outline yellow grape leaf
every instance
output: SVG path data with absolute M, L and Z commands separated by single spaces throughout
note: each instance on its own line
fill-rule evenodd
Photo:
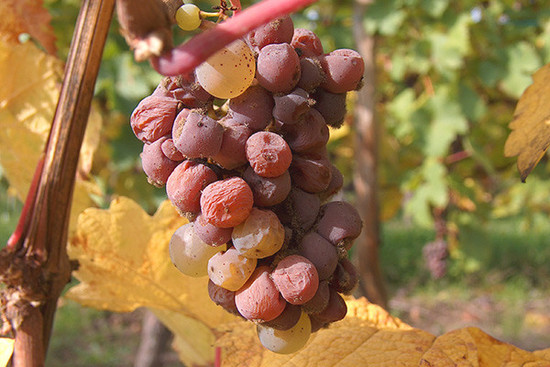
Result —
M 6 367 L 13 353 L 14 347 L 14 339 L 6 338 L 0 338 L 0 367 Z
M 394 318 L 381 308 L 362 299 L 347 299 L 348 313 L 345 319 L 315 333 L 305 347 L 297 353 L 286 355 L 281 355 L 265 350 L 257 339 L 254 327 L 244 321 L 224 325 L 219 328 L 220 336 L 216 344 L 222 348 L 222 366 L 277 367 L 282 366 L 299 367 L 414 366 L 434 367 L 459 366 L 524 366 L 537 367 L 550 366 L 550 356 L 548 351 L 528 352 L 495 339 L 476 328 L 464 328 L 436 337 L 424 331 L 409 326 Z
M 2 14 L 2 22 L 0 22 L 0 41 L 6 41 L 12 43 L 16 43 L 20 34 L 27 33 L 39 42 L 49 54 L 55 54 L 56 51 L 54 29 L 51 25 L 51 16 L 47 10 L 43 6 L 43 0 L 2 0 L 0 3 L 0 14 Z
M 507 157 L 518 156 L 517 166 L 523 182 L 542 157 L 550 145 L 550 64 L 547 64 L 538 70 L 533 76 L 533 84 L 527 88 L 521 97 L 516 107 L 514 115 L 514 120 L 508 125 L 512 130 L 505 144 L 504 152 Z
M 38 49 L 33 43 L 9 43 L 0 41 L 0 79 L 2 83 L 0 90 L 0 163 L 11 186 L 21 200 L 26 197 L 37 163 L 43 152 L 55 110 L 59 93 L 63 67 L 60 61 Z M 94 153 L 98 146 L 102 120 L 98 111 L 92 111 L 83 144 L 79 170 L 85 177 L 89 172 Z M 88 193 L 100 194 L 100 190 L 96 184 L 77 179 L 74 194 L 74 200 L 71 212 L 71 223 L 75 223 L 76 216 L 84 209 L 93 205 Z
M 69 243 L 68 252 L 71 259 L 78 260 L 79 266 L 74 275 L 81 283 L 68 291 L 67 297 L 75 300 L 86 306 L 122 312 L 131 311 L 139 307 L 149 307 L 176 335 L 176 347 L 186 365 L 204 365 L 213 361 L 214 353 L 212 345 L 215 340 L 213 330 L 218 324 L 237 319 L 214 304 L 209 298 L 207 289 L 208 277 L 192 278 L 180 273 L 170 261 L 168 250 L 169 240 L 174 231 L 186 222 L 167 200 L 161 205 L 154 216 L 150 216 L 136 203 L 127 198 L 121 197 L 112 201 L 109 211 L 91 208 L 84 211 L 79 217 L 76 234 Z

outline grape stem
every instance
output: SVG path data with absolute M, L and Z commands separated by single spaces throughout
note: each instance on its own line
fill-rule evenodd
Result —
M 261 25 L 274 19 L 296 11 L 315 2 L 317 0 L 265 0 L 242 11 L 211 29 L 195 36 L 185 43 L 173 49 L 159 57 L 152 57 L 151 62 L 156 71 L 166 76 L 174 76 L 188 73 L 199 65 L 210 56 L 220 49 Z

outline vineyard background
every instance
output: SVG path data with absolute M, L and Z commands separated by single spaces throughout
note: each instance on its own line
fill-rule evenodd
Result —
M 354 18 L 357 2 L 321 0 L 305 11 L 293 16 L 296 26 L 314 29 L 320 36 L 326 50 L 338 48 L 357 48 L 352 29 L 358 23 L 374 40 L 375 81 L 365 81 L 375 87 L 375 119 L 378 130 L 378 176 L 381 226 L 380 265 L 391 311 L 412 325 L 436 334 L 467 325 L 478 325 L 489 334 L 529 350 L 550 346 L 550 316 L 545 308 L 548 303 L 550 247 L 547 240 L 550 233 L 548 187 L 549 166 L 546 156 L 523 185 L 520 181 L 513 158 L 504 158 L 503 149 L 518 98 L 532 81 L 531 76 L 537 69 L 550 61 L 550 11 L 541 1 L 463 1 L 411 0 L 373 1 L 361 19 Z M 132 197 L 151 215 L 165 197 L 164 190 L 151 187 L 140 169 L 139 154 L 142 146 L 133 135 L 128 123 L 128 116 L 141 98 L 150 93 L 161 78 L 146 63 L 136 64 L 114 21 L 111 27 L 96 87 L 94 104 L 104 119 L 100 148 L 95 155 L 89 176 L 102 190 L 93 198 L 97 207 L 106 208 L 114 196 Z M 62 300 L 54 332 L 48 365 L 60 365 L 69 358 L 76 359 L 75 365 L 130 365 L 139 340 L 143 311 L 119 314 L 83 308 L 72 301 Z M 356 199 L 353 179 L 355 146 L 354 115 L 359 99 L 351 97 L 347 128 L 333 137 L 330 148 L 336 163 L 346 177 L 344 196 L 353 203 Z M 65 61 L 80 2 L 75 0 L 45 0 L 44 5 L 50 12 L 56 36 L 57 55 Z M 10 187 L 0 168 L 0 243 L 4 244 L 15 226 L 22 206 L 17 193 Z M 422 248 L 438 240 L 448 249 L 448 258 L 436 268 L 427 269 Z M 167 352 L 167 363 L 177 365 L 175 354 Z M 205 10 L 217 2 L 196 1 Z M 176 31 L 177 44 L 185 39 L 185 34 Z

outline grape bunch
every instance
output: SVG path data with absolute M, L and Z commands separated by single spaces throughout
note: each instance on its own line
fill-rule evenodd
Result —
M 234 42 L 211 57 L 191 74 L 165 78 L 151 95 L 141 101 L 131 116 L 131 125 L 136 137 L 145 143 L 141 157 L 144 171 L 152 185 L 166 187 L 167 196 L 180 214 L 190 221 L 175 231 L 169 245 L 171 261 L 182 273 L 194 277 L 209 275 L 208 291 L 211 299 L 226 310 L 256 323 L 259 340 L 267 348 L 278 353 L 293 353 L 305 345 L 311 333 L 345 317 L 347 310 L 342 294 L 349 294 L 358 283 L 358 274 L 346 255 L 354 239 L 360 234 L 362 223 L 356 210 L 347 202 L 329 200 L 343 185 L 343 176 L 330 161 L 326 146 L 329 138 L 329 127 L 337 128 L 342 125 L 346 112 L 346 93 L 361 87 L 364 63 L 357 51 L 345 49 L 325 53 L 319 39 L 311 30 L 295 28 L 289 16 L 275 20 L 252 31 L 243 39 Z

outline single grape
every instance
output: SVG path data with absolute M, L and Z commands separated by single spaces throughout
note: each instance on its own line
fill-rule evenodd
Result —
M 204 189 L 200 198 L 200 202 L 201 212 L 207 221 L 218 227 L 225 228 L 230 228 L 240 224 L 249 216 L 253 206 L 253 195 L 252 191 L 246 182 L 237 176 L 212 183 Z
M 313 107 L 320 112 L 329 126 L 336 128 L 340 128 L 343 124 L 346 113 L 346 93 L 337 94 L 326 91 L 320 87 L 312 97 L 314 98 L 316 102 Z
M 198 214 L 200 211 L 200 201 L 201 191 L 208 185 L 216 181 L 217 177 L 216 173 L 206 165 L 191 161 L 184 161 L 177 166 L 168 178 L 166 185 L 166 191 L 168 198 L 180 213 L 187 213 Z
M 256 78 L 261 86 L 273 93 L 287 93 L 294 89 L 300 77 L 300 60 L 294 49 L 287 43 L 281 43 L 279 44 L 271 44 L 263 47 L 258 56 L 257 63 L 257 69 Z
M 318 275 L 314 264 L 302 256 L 296 255 L 290 255 L 281 260 L 277 265 L 272 274 L 273 281 L 281 293 L 285 300 L 292 304 L 300 305 L 305 303 L 311 299 L 317 291 L 319 282 Z
M 224 132 L 223 127 L 215 120 L 207 116 L 195 111 L 190 111 L 186 117 L 185 121 L 181 127 L 180 135 L 174 142 L 177 149 L 187 158 L 208 158 L 216 155 L 220 151 Z M 179 120 L 181 113 L 177 118 L 177 124 L 181 124 Z
M 284 242 L 285 236 L 285 232 L 283 227 L 276 215 L 272 211 L 253 208 L 246 220 L 234 228 L 232 234 L 232 242 L 238 252 L 244 256 L 252 258 L 262 258 L 270 256 L 280 250 Z
M 224 127 L 223 137 L 220 150 L 217 154 L 211 157 L 214 162 L 226 169 L 234 169 L 247 164 L 246 151 L 246 142 L 252 133 L 252 130 L 247 125 L 239 123 L 233 118 L 230 113 L 223 118 L 218 123 Z
M 299 320 L 294 326 L 286 330 L 280 330 L 260 324 L 257 325 L 257 334 L 262 345 L 273 352 L 281 354 L 288 354 L 296 352 L 305 346 L 311 334 L 311 323 L 309 317 L 306 313 L 302 312 Z
M 198 80 L 202 87 L 212 95 L 218 98 L 225 99 L 237 97 L 245 91 L 251 84 L 254 78 L 256 66 L 253 52 L 242 40 L 238 39 L 213 55 L 200 65 L 197 68 L 195 72 Z
M 293 152 L 303 153 L 321 148 L 323 148 L 327 143 L 329 139 L 329 129 L 322 115 L 316 109 L 312 109 L 306 112 L 301 121 L 292 125 L 283 127 L 283 135 Z
M 213 101 L 214 97 L 207 92 L 196 80 L 194 72 L 170 77 L 165 77 L 159 84 L 152 95 L 156 95 L 174 98 L 186 108 L 202 108 L 207 106 Z
M 337 267 L 339 258 L 337 249 L 334 245 L 315 232 L 310 232 L 304 236 L 298 248 L 299 250 L 299 254 L 312 262 L 315 266 L 320 280 L 324 280 L 329 278 L 333 274 Z
M 286 303 L 277 289 L 270 277 L 268 266 L 259 266 L 252 274 L 242 288 L 235 292 L 235 302 L 239 313 L 249 320 L 259 322 L 269 321 L 274 319 L 280 315 L 285 309 Z
M 318 290 L 312 298 L 307 302 L 302 305 L 303 312 L 311 313 L 318 313 L 324 310 L 328 305 L 330 297 L 330 288 L 328 280 L 324 280 L 319 282 Z
M 358 283 L 359 279 L 357 271 L 351 261 L 346 258 L 342 258 L 339 262 L 337 267 L 335 270 L 330 284 L 333 289 L 340 293 L 349 294 L 351 293 Z
M 214 284 L 231 291 L 236 291 L 241 288 L 252 274 L 257 264 L 257 260 L 245 257 L 239 254 L 233 246 L 225 251 L 216 253 L 208 262 L 208 274 L 209 278 Z M 214 249 L 218 249 L 220 247 L 214 247 Z
M 257 53 L 265 46 L 269 44 L 282 43 L 291 43 L 294 31 L 294 27 L 292 19 L 288 15 L 283 17 L 273 20 L 249 32 L 247 36 L 248 43 Z
M 310 93 L 317 89 L 324 80 L 325 76 L 322 68 L 320 63 L 317 58 L 304 57 L 300 59 L 300 63 L 301 75 L 297 85 L 299 87 Z
M 235 291 L 231 291 L 221 287 L 212 282 L 212 280 L 208 280 L 208 291 L 210 299 L 215 303 L 223 308 L 230 313 L 241 316 L 240 315 L 235 303 Z
M 223 228 L 217 227 L 207 221 L 204 216 L 201 214 L 199 214 L 194 222 L 194 229 L 197 236 L 203 241 L 209 245 L 214 246 L 219 246 L 225 244 L 231 240 L 232 228 Z
M 160 96 L 151 95 L 143 99 L 134 110 L 130 118 L 130 123 L 133 131 L 136 137 L 145 143 L 151 143 L 170 133 L 175 118 L 178 111 L 178 101 L 173 98 Z
M 150 144 L 144 144 L 142 153 L 140 155 L 143 169 L 148 178 L 148 182 L 157 187 L 163 187 L 168 178 L 179 163 L 168 158 L 164 153 L 161 146 L 168 140 L 167 137 L 163 137 Z
M 173 139 L 169 138 L 168 138 L 162 142 L 161 149 L 164 155 L 171 160 L 176 162 L 180 162 L 184 160 L 184 156 L 177 149 L 174 144 Z
M 263 177 L 254 172 L 254 170 L 249 166 L 243 174 L 243 178 L 250 186 L 253 192 L 255 205 L 261 207 L 267 207 L 276 205 L 284 201 L 288 195 L 291 189 L 291 182 L 290 175 L 287 170 L 281 175 L 273 178 Z
M 185 4 L 177 9 L 175 16 L 177 25 L 184 31 L 192 31 L 198 28 L 201 24 L 200 9 L 196 5 L 192 4 Z
M 323 153 L 308 153 L 306 154 L 294 154 L 292 160 L 292 164 L 289 170 L 290 172 L 293 183 L 299 188 L 310 193 L 319 193 L 327 189 L 331 181 L 331 177 L 332 173 L 331 164 L 327 156 Z
M 294 47 L 299 55 L 306 57 L 319 56 L 323 54 L 323 47 L 319 38 L 313 31 L 307 29 L 301 28 L 296 28 L 294 32 L 291 42 L 292 47 Z
M 334 195 L 339 191 L 340 191 L 343 186 L 344 180 L 343 176 L 336 166 L 332 165 L 331 170 L 332 174 L 331 175 L 331 180 L 328 186 L 324 191 L 320 193 L 321 200 L 325 201 L 329 198 Z
M 255 133 L 249 137 L 246 143 L 246 156 L 251 166 L 258 175 L 265 177 L 276 177 L 282 175 L 290 166 L 292 159 L 292 154 L 289 146 L 281 136 L 275 133 L 262 131 Z
M 311 317 L 323 322 L 328 323 L 335 322 L 341 320 L 346 316 L 347 310 L 347 306 L 344 300 L 333 288 L 329 287 L 330 296 L 329 301 L 327 307 L 323 311 L 316 313 L 312 313 Z
M 208 245 L 202 241 L 195 235 L 192 221 L 178 228 L 171 238 L 169 245 L 169 251 L 172 262 L 181 273 L 193 277 L 199 277 L 207 275 L 207 267 L 209 259 L 218 252 L 225 250 L 225 246 L 213 247 Z
M 272 320 L 265 322 L 261 322 L 262 326 L 269 327 L 279 330 L 287 330 L 291 328 L 296 325 L 300 318 L 302 313 L 302 308 L 297 305 L 293 305 L 287 302 L 284 310 L 279 316 Z
M 264 130 L 269 124 L 273 118 L 272 115 L 272 110 L 274 106 L 274 102 L 272 94 L 265 89 L 258 85 L 250 86 L 243 94 L 229 100 L 229 110 L 233 120 L 238 123 L 244 124 L 254 131 Z
M 273 117 L 287 125 L 291 125 L 301 121 L 306 113 L 308 112 L 313 101 L 309 99 L 309 94 L 304 90 L 300 88 L 296 88 L 291 92 L 287 94 L 276 96 L 274 98 L 275 104 L 273 110 Z
M 321 214 L 317 227 L 317 232 L 323 237 L 335 245 L 342 245 L 347 251 L 351 247 L 353 239 L 357 238 L 361 232 L 362 222 L 357 210 L 349 203 L 342 201 L 334 201 L 326 204 L 321 208 Z
M 363 77 L 364 67 L 364 62 L 360 54 L 356 51 L 348 49 L 339 49 L 322 56 L 319 58 L 324 72 L 326 76 L 325 80 L 321 85 L 323 88 L 332 93 L 343 93 L 357 89 L 361 86 L 361 82 Z
M 314 223 L 318 215 L 321 204 L 318 195 L 308 193 L 293 186 L 286 200 L 281 204 L 274 208 L 282 223 L 291 227 L 304 233 L 310 229 Z

